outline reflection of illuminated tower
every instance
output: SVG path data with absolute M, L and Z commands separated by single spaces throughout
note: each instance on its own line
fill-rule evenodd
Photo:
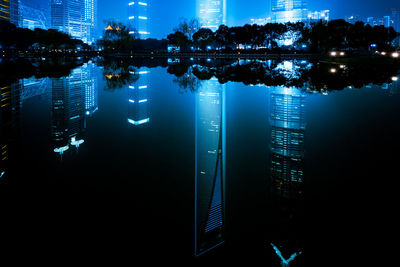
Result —
M 280 196 L 291 198 L 301 194 L 301 185 L 303 181 L 304 142 L 305 136 L 305 94 L 298 89 L 282 87 L 275 87 L 270 89 L 270 113 L 271 135 L 271 165 L 272 187 Z
M 195 203 L 195 255 L 198 256 L 223 243 L 224 239 L 223 230 L 224 232 L 225 190 L 225 167 L 224 160 L 225 137 L 224 104 L 224 85 L 219 84 L 218 80 L 212 79 L 204 82 L 197 95 L 196 102 L 196 144 Z
M 74 70 L 72 72 L 69 76 L 52 80 L 52 94 L 53 116 L 52 131 L 54 146 L 54 152 L 62 154 L 69 149 L 71 145 L 78 148 L 83 142 L 82 136 L 85 126 L 85 111 L 87 115 L 86 104 L 91 101 L 86 101 L 85 96 L 88 95 L 87 89 L 90 93 L 92 87 L 96 88 L 93 82 L 93 74 L 90 70 L 91 66 L 86 64 L 85 65 Z
M 150 121 L 148 109 L 148 105 L 149 101 L 148 96 L 148 77 L 149 71 L 144 70 L 134 73 L 139 75 L 139 79 L 133 84 L 129 85 L 128 94 L 128 123 L 136 126 L 148 123 Z
M 87 116 L 90 116 L 94 114 L 98 109 L 98 87 L 97 78 L 95 74 L 95 69 L 96 71 L 95 65 L 92 63 L 88 63 L 83 66 L 84 87 L 85 95 L 85 111 Z
M 214 31 L 218 29 L 221 24 L 226 24 L 226 0 L 197 0 L 197 16 L 200 21 L 201 27 L 208 28 Z
M 21 82 L 17 82 L 9 86 L 1 86 L 0 97 L 0 182 L 5 181 L 7 174 L 7 169 L 9 164 L 9 160 L 10 154 L 13 150 L 13 146 L 17 145 L 17 139 L 19 138 L 20 128 L 20 121 L 21 99 L 20 95 L 21 89 Z
M 148 0 L 144 0 L 136 1 L 131 0 L 128 4 L 128 18 L 129 26 L 131 27 L 131 31 L 130 34 L 132 34 L 141 39 L 145 39 L 149 38 L 148 23 L 149 18 L 148 17 Z

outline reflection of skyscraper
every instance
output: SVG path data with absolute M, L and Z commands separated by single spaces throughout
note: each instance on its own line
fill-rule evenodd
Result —
M 73 70 L 69 76 L 52 80 L 52 96 L 53 116 L 52 131 L 54 152 L 62 154 L 70 148 L 70 146 L 74 146 L 77 148 L 84 142 L 83 138 L 83 134 L 86 126 L 85 125 L 86 120 L 85 115 L 89 110 L 89 112 L 97 109 L 97 104 L 91 97 L 91 93 L 95 94 L 97 89 L 91 64 L 85 64 L 85 65 L 74 70 Z M 89 95 L 89 99 L 85 98 Z
M 271 135 L 271 167 L 272 187 L 280 196 L 287 197 L 292 197 L 301 194 L 301 186 L 303 182 L 304 141 L 305 137 L 305 94 L 298 89 L 282 87 L 275 87 L 270 89 L 270 115 Z
M 224 152 L 225 146 L 224 95 L 224 86 L 220 84 L 215 78 L 204 82 L 196 97 L 196 142 L 195 201 L 195 255 L 198 256 L 223 243 L 224 242 L 225 198 L 225 156 Z
M 200 21 L 201 27 L 210 29 L 214 31 L 218 29 L 221 24 L 226 24 L 226 0 L 197 0 L 197 16 Z
M 9 157 L 13 150 L 13 147 L 17 145 L 17 138 L 19 138 L 20 128 L 20 121 L 21 99 L 20 95 L 21 91 L 21 82 L 16 82 L 9 86 L 1 86 L 0 97 L 0 183 L 6 180 L 9 164 Z
M 134 73 L 139 75 L 139 79 L 136 82 L 129 85 L 128 94 L 128 123 L 136 126 L 148 123 L 150 121 L 148 109 L 149 100 L 148 97 L 148 77 L 149 71 L 145 70 L 142 70 Z
M 271 0 L 272 22 L 275 23 L 282 23 L 291 22 L 306 21 L 308 13 L 306 8 L 306 4 L 304 0 Z
M 87 116 L 90 116 L 94 114 L 98 109 L 98 87 L 97 78 L 95 72 L 96 69 L 94 64 L 92 63 L 88 63 L 83 66 L 85 94 L 85 111 Z
M 142 0 L 140 1 L 132 1 L 128 3 L 128 18 L 129 26 L 130 26 L 132 30 L 130 33 L 140 38 L 140 39 L 144 39 L 149 38 L 150 31 L 149 33 L 148 28 L 148 21 L 149 19 L 147 9 L 148 11 L 148 1 L 146 0 Z

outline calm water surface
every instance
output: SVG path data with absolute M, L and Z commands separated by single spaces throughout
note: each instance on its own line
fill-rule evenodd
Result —
M 221 83 L 215 78 L 199 80 L 190 71 L 177 77 L 171 70 L 175 63 L 169 62 L 169 68 L 149 66 L 128 68 L 127 80 L 120 81 L 121 69 L 89 62 L 73 70 L 69 76 L 58 78 L 27 78 L 3 87 L 1 133 L 1 174 L 2 231 L 5 235 L 1 242 L 4 251 L 41 259 L 56 256 L 58 260 L 82 256 L 99 259 L 125 259 L 131 262 L 141 259 L 208 264 L 212 262 L 236 259 L 256 260 L 267 266 L 280 266 L 281 261 L 271 243 L 288 259 L 293 253 L 299 253 L 290 266 L 343 266 L 344 261 L 358 262 L 360 257 L 383 257 L 392 247 L 385 240 L 393 235 L 397 195 L 395 183 L 399 176 L 400 124 L 400 81 L 327 92 L 312 92 L 305 87 L 248 85 L 238 82 Z M 278 64 L 281 72 L 294 73 L 293 61 Z

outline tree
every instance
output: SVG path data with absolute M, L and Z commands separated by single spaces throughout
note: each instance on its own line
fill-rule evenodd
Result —
M 103 32 L 103 37 L 100 42 L 101 46 L 103 46 L 105 50 L 111 50 L 124 51 L 130 49 L 135 39 L 134 35 L 132 35 L 133 29 L 119 22 L 109 21 L 107 24 L 107 26 Z
M 193 18 L 189 20 L 185 18 L 180 18 L 180 20 L 178 26 L 174 28 L 174 32 L 180 32 L 184 34 L 190 41 L 193 40 L 193 36 L 200 28 L 200 23 L 198 19 L 197 18 Z

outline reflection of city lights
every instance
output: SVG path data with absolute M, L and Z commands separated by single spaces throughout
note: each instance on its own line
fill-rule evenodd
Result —
M 55 147 L 54 152 L 58 153 L 63 154 L 63 152 L 67 151 L 69 148 L 68 144 L 67 146 L 62 147 L 58 148 L 56 148 Z
M 393 82 L 394 81 L 398 81 L 398 77 L 396 76 L 395 76 L 391 78 Z
M 130 119 L 128 119 L 128 122 L 134 125 L 139 125 L 144 124 L 149 122 L 151 120 L 148 118 L 146 119 L 145 119 L 137 121 Z
M 0 174 L 0 178 L 2 178 L 4 176 L 5 172 L 6 171 L 2 171 Z
M 330 71 L 332 73 L 336 73 L 337 70 L 335 68 L 331 68 Z

